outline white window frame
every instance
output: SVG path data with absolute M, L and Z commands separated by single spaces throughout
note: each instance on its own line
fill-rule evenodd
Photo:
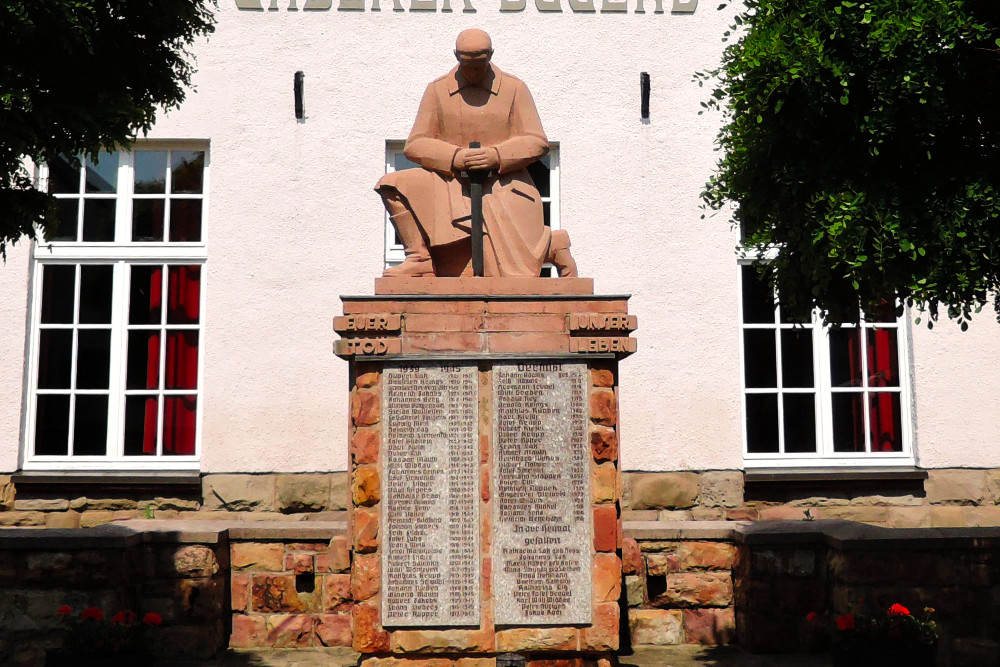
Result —
M 206 241 L 210 190 L 211 154 L 208 141 L 145 140 L 136 142 L 131 151 L 120 151 L 117 177 L 115 241 L 111 242 L 58 241 L 46 242 L 40 236 L 33 249 L 31 281 L 29 292 L 30 327 L 21 450 L 19 465 L 24 471 L 73 471 L 198 470 L 200 466 L 204 404 L 205 323 L 207 311 Z M 43 265 L 72 265 L 96 264 L 113 266 L 107 451 L 105 456 L 34 455 L 38 380 L 38 357 L 40 344 Z M 129 288 L 129 267 L 135 265 L 197 265 L 201 267 L 199 282 L 199 321 L 196 325 L 161 324 L 159 328 L 198 330 L 197 385 L 195 389 L 126 390 L 127 350 L 128 330 L 140 328 L 128 324 Z M 134 153 L 140 151 L 205 151 L 205 160 L 201 195 L 172 194 L 136 195 L 133 191 Z M 181 199 L 202 199 L 201 242 L 131 242 L 132 201 L 145 198 Z M 124 455 L 125 398 L 127 394 L 156 394 L 159 398 L 156 455 Z M 164 398 L 173 395 L 196 396 L 194 455 L 162 455 Z M 48 189 L 48 167 L 43 164 L 36 167 L 39 188 Z M 77 283 L 74 309 L 78 311 L 80 287 Z M 166 311 L 167 292 L 163 290 L 163 311 Z M 62 328 L 79 329 L 81 324 L 69 324 Z M 70 435 L 72 439 L 73 412 L 71 408 Z M 161 339 L 161 365 L 164 343 Z
M 550 220 L 550 230 L 560 230 L 559 189 L 559 142 L 549 142 L 550 149 L 543 161 L 548 161 L 550 174 L 549 196 L 541 196 L 542 204 L 549 204 Z M 396 266 L 405 260 L 403 244 L 395 244 L 395 233 L 387 211 L 384 215 L 384 270 Z M 386 140 L 385 174 L 395 172 L 396 159 L 403 156 L 405 140 Z M 547 264 L 543 268 L 543 275 L 557 277 L 558 273 L 554 266 Z
M 744 322 L 742 269 L 754 262 L 754 257 L 738 260 L 736 271 L 738 301 L 741 425 L 744 464 L 747 469 L 783 467 L 791 468 L 830 467 L 894 467 L 915 465 L 909 318 L 906 311 L 889 327 L 897 330 L 899 388 L 879 387 L 878 391 L 900 394 L 900 435 L 902 447 L 900 452 L 868 452 L 863 455 L 853 452 L 834 452 L 832 394 L 852 391 L 831 386 L 830 328 L 823 325 L 816 310 L 811 317 L 814 389 L 786 389 L 782 387 L 782 356 L 779 336 L 776 341 L 776 357 L 777 389 L 748 388 L 746 384 L 745 342 L 744 331 L 751 329 L 790 329 L 796 326 L 780 322 L 780 299 L 775 300 L 776 315 L 775 324 L 748 324 Z M 817 451 L 813 453 L 784 453 L 784 402 L 781 398 L 784 393 L 816 393 L 816 436 Z M 779 453 L 752 453 L 748 451 L 747 421 L 748 417 L 747 395 L 752 393 L 778 394 Z M 865 420 L 864 427 L 866 445 L 870 450 L 869 401 L 863 400 Z M 863 380 L 867 382 L 867 346 L 863 346 L 860 352 Z M 867 386 L 860 392 L 854 387 L 854 393 L 870 396 Z M 863 319 L 859 326 L 866 325 Z

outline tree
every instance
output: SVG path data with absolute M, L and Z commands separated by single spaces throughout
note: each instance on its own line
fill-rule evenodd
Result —
M 968 319 L 992 298 L 1000 321 L 1000 103 L 1000 3 L 995 0 L 747 0 L 726 38 L 733 39 L 718 70 L 696 75 L 714 87 L 708 106 L 723 109 L 725 123 L 717 139 L 723 155 L 702 197 L 709 208 L 718 209 L 732 200 L 736 205 L 735 221 L 743 228 L 746 247 L 777 254 L 765 270 L 781 296 L 782 307 L 801 318 L 817 307 L 829 323 L 856 320 L 859 306 L 870 310 L 892 296 L 929 312 L 931 325 L 938 317 L 938 303 L 966 329 Z
M 2 0 L 0 7 L 0 143 L 0 254 L 5 258 L 6 243 L 14 243 L 22 237 L 36 238 L 36 227 L 47 233 L 57 225 L 54 199 L 36 189 L 32 176 L 24 166 L 26 159 L 38 165 L 61 154 L 99 159 L 101 152 L 130 146 L 139 131 L 146 132 L 152 127 L 157 111 L 178 106 L 183 100 L 194 69 L 188 49 L 196 39 L 215 30 L 212 10 L 201 0 Z

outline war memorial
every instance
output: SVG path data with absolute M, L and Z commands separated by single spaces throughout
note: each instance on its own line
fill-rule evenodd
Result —
M 739 655 L 827 653 L 806 619 L 836 620 L 864 601 L 936 608 L 941 638 L 924 653 L 942 665 L 998 665 L 1000 626 L 1000 461 L 995 454 L 995 336 L 982 329 L 963 337 L 914 328 L 906 315 L 832 334 L 815 322 L 799 328 L 783 320 L 775 296 L 755 289 L 748 260 L 736 258 L 737 231 L 698 219 L 697 196 L 711 167 L 717 118 L 702 116 L 690 73 L 716 63 L 731 16 L 696 1 L 547 0 L 358 2 L 225 0 L 216 37 L 199 48 L 200 90 L 133 147 L 97 165 L 52 164 L 38 173 L 77 220 L 76 236 L 10 251 L 0 288 L 14 297 L 0 306 L 0 665 L 141 664 L 150 660 L 259 664 L 263 652 L 317 652 L 319 659 L 379 667 L 614 667 L 641 650 L 682 646 L 729 647 Z M 74 654 L 68 627 L 91 608 L 111 618 L 160 619 L 144 633 L 144 653 L 124 656 Z M 110 227 L 100 227 L 96 211 L 115 211 Z
M 343 297 L 344 315 L 335 320 L 337 353 L 351 362 L 353 475 L 381 493 L 355 494 L 349 517 L 357 564 L 381 579 L 354 616 L 370 626 L 355 634 L 355 647 L 365 655 L 390 653 L 434 661 L 433 651 L 448 647 L 455 658 L 493 658 L 498 653 L 536 651 L 565 658 L 610 661 L 617 646 L 621 570 L 620 495 L 616 432 L 618 360 L 635 351 L 636 318 L 627 314 L 627 295 L 594 295 L 592 281 L 577 276 L 565 231 L 558 249 L 543 221 L 541 198 L 525 168 L 548 151 L 548 143 L 527 87 L 492 64 L 493 48 L 488 34 L 472 28 L 459 34 L 455 49 L 458 66 L 428 86 L 404 151 L 420 168 L 392 173 L 377 184 L 405 248 L 406 260 L 375 281 L 375 295 Z M 538 278 L 543 263 L 551 257 L 564 277 Z

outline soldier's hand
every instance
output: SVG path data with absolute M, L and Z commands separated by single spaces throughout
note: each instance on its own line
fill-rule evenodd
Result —
M 498 168 L 500 163 L 497 151 L 493 148 L 477 148 L 475 149 L 460 149 L 457 153 L 454 159 L 454 167 L 456 171 L 467 170 L 489 170 L 494 171 Z

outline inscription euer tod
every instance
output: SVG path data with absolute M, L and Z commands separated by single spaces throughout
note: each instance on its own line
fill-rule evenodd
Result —
M 587 383 L 587 365 L 583 363 L 497 364 L 493 368 L 493 393 L 494 415 L 493 454 L 495 489 L 493 567 L 497 625 L 558 625 L 591 623 L 592 611 L 592 517 L 590 509 Z
M 480 601 L 478 435 L 478 372 L 477 367 L 429 363 L 385 366 L 383 381 L 383 476 L 385 489 L 382 505 L 383 546 L 382 553 L 383 626 L 477 626 L 480 622 Z

